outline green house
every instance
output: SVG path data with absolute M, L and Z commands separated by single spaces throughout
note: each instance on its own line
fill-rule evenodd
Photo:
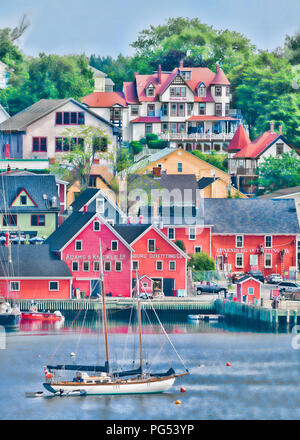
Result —
M 47 238 L 56 229 L 58 214 L 60 211 L 60 205 L 55 176 L 47 174 L 19 173 L 8 172 L 0 175 L 0 229 L 2 237 L 5 233 L 9 232 L 11 237 L 20 236 L 27 239 L 35 237 Z

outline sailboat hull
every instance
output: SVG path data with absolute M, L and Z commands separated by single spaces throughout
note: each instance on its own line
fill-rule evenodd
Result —
M 59 393 L 67 395 L 77 394 L 76 393 L 83 395 L 109 395 L 132 394 L 142 394 L 161 393 L 166 391 L 171 388 L 175 381 L 175 377 L 165 377 L 142 381 L 123 381 L 119 383 L 93 384 L 65 382 L 51 383 L 44 383 L 43 385 L 46 389 L 48 391 L 52 393 Z

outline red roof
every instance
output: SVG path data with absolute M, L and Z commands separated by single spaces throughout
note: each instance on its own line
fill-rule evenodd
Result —
M 83 97 L 81 101 L 86 104 L 90 107 L 111 107 L 118 104 L 122 106 L 122 107 L 126 107 L 127 105 L 125 99 L 125 98 L 122 92 L 95 92 L 90 94 Z
M 131 121 L 131 123 L 160 123 L 161 121 L 162 120 L 158 117 L 139 117 Z
M 247 132 L 242 124 L 240 124 L 233 137 L 228 147 L 227 151 L 231 152 L 235 152 L 240 150 L 250 143 L 251 142 Z
M 133 82 L 124 82 L 123 85 L 123 90 L 127 104 L 139 104 L 139 101 L 136 92 L 135 83 Z
M 272 144 L 278 139 L 282 138 L 282 136 L 274 132 L 268 131 L 267 131 L 253 141 L 247 144 L 247 145 L 234 155 L 234 158 L 256 158 L 262 153 Z
M 235 121 L 238 119 L 228 116 L 214 116 L 201 115 L 197 116 L 192 116 L 186 120 L 189 121 L 199 121 L 220 120 L 226 120 Z
M 211 83 L 211 84 L 220 85 L 230 85 L 230 83 L 222 69 L 219 67 L 215 76 Z

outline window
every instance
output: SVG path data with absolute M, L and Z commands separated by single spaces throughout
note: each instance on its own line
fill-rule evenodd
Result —
M 193 110 L 193 104 L 191 103 L 187 103 L 187 115 L 191 115 Z
M 153 104 L 148 104 L 147 107 L 147 116 L 155 116 L 155 105 Z
M 189 240 L 195 240 L 196 238 L 196 228 L 192 227 L 190 228 L 189 229 Z
M 265 236 L 265 247 L 268 248 L 272 248 L 272 236 Z
M 79 266 L 78 261 L 72 261 L 72 271 L 79 271 Z
M 31 215 L 31 226 L 45 226 L 45 215 Z
M 176 269 L 176 261 L 169 261 L 169 270 L 171 271 L 175 271 Z
M 191 80 L 191 71 L 183 71 L 182 70 L 181 75 L 184 79 L 188 81 Z
M 206 113 L 206 103 L 199 103 L 199 115 L 205 115 Z
M 228 116 L 229 114 L 229 105 L 227 102 L 225 105 L 225 116 Z
M 222 116 L 222 105 L 223 104 L 219 103 L 214 104 L 216 105 L 216 116 Z
M 153 85 L 151 83 L 146 90 L 146 95 L 150 97 L 154 96 L 155 94 L 155 89 Z
M 152 124 L 145 124 L 145 134 L 153 133 L 152 132 Z
M 182 163 L 178 163 L 178 172 L 182 172 L 183 168 L 183 164 Z
M 256 254 L 250 254 L 249 260 L 250 266 L 258 266 L 258 255 Z
M 277 157 L 278 155 L 282 155 L 283 153 L 283 143 L 276 143 L 276 153 Z
M 115 271 L 118 272 L 122 271 L 122 262 L 120 261 L 116 261 L 115 264 Z
M 60 137 L 56 137 L 55 142 L 55 151 L 58 152 L 65 152 L 72 151 L 74 147 L 79 146 L 79 147 L 83 147 L 84 143 L 84 139 L 82 138 L 74 138 Z
M 20 291 L 20 281 L 11 281 L 10 284 L 10 291 Z
M 49 291 L 58 291 L 59 289 L 59 282 L 57 281 L 49 281 Z
M 155 240 L 153 239 L 148 239 L 148 252 L 155 252 Z
M 100 231 L 100 222 L 98 221 L 94 221 L 93 228 L 94 231 Z
M 265 254 L 264 257 L 264 267 L 267 268 L 272 268 L 272 254 Z
M 27 197 L 26 195 L 22 195 L 21 197 L 20 195 L 20 204 L 23 205 L 27 205 Z
M 3 215 L 3 226 L 17 226 L 17 215 Z
M 161 261 L 156 261 L 156 270 L 158 271 L 162 271 L 163 269 L 163 262 Z
M 138 270 L 139 268 L 139 261 L 135 260 L 133 260 L 132 263 L 132 270 Z
M 168 237 L 170 240 L 174 240 L 175 238 L 175 229 L 173 228 L 168 228 Z
M 45 137 L 33 137 L 32 140 L 32 151 L 35 152 L 47 152 L 47 138 Z
M 168 114 L 168 104 L 164 103 L 166 104 L 162 104 L 161 109 L 161 115 L 163 116 L 167 116 Z
M 216 86 L 215 89 L 215 96 L 222 96 L 222 87 L 220 86 Z
M 82 249 L 82 240 L 76 240 L 75 243 L 75 250 L 77 251 L 81 251 Z
M 170 90 L 170 97 L 186 97 L 186 87 L 171 87 Z
M 131 106 L 131 116 L 138 116 L 139 112 L 139 107 L 137 106 Z
M 198 89 L 198 96 L 201 97 L 206 97 L 206 86 L 203 84 L 201 84 Z
M 201 253 L 202 249 L 202 247 L 200 246 L 196 246 L 195 245 L 194 250 L 195 255 L 197 253 Z
M 85 272 L 90 270 L 90 262 L 88 261 L 83 261 L 83 271 L 85 271 Z
M 97 176 L 90 176 L 89 178 L 89 182 L 88 186 L 94 188 L 96 188 L 97 184 Z
M 185 116 L 185 104 L 178 104 L 178 116 Z
M 229 96 L 230 94 L 230 87 L 228 86 L 226 86 L 226 96 Z
M 118 251 L 118 241 L 113 240 L 112 242 L 111 240 L 111 250 L 114 251 Z
M 243 248 L 244 246 L 243 240 L 244 240 L 242 235 L 237 235 L 236 238 L 236 247 L 239 248 Z
M 100 261 L 93 261 L 93 271 L 96 272 L 100 272 Z
M 235 262 L 236 268 L 243 268 L 243 254 L 236 254 Z
M 104 213 L 104 198 L 97 198 L 96 201 L 96 212 L 102 214 Z
M 248 295 L 254 295 L 254 287 L 248 287 Z
M 111 262 L 109 261 L 105 261 L 104 264 L 104 271 L 106 272 L 110 272 L 111 270 Z
M 57 112 L 56 115 L 56 125 L 84 125 L 85 121 L 85 117 L 84 112 Z

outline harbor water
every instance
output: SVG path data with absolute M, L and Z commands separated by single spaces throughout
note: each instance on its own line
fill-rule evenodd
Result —
M 165 322 L 165 329 L 191 374 L 176 381 L 168 393 L 150 395 L 88 396 L 53 396 L 29 398 L 24 393 L 43 390 L 44 366 L 50 364 L 74 362 L 88 364 L 103 363 L 104 355 L 103 335 L 98 333 L 102 322 L 86 320 L 76 323 L 66 321 L 63 325 L 28 324 L 13 332 L 7 333 L 5 344 L 0 351 L 0 420 L 7 420 L 76 420 L 144 420 L 168 420 L 271 419 L 300 419 L 300 389 L 299 380 L 300 352 L 292 342 L 292 333 L 269 333 L 251 332 L 227 327 L 225 323 L 192 322 L 185 318 L 180 322 Z M 158 325 L 148 323 L 144 326 L 143 345 L 146 369 L 151 364 L 151 372 L 165 372 L 172 364 L 178 373 L 185 370 Z M 114 320 L 109 323 L 109 339 L 111 350 L 112 368 L 130 367 L 133 358 L 138 362 L 138 345 L 136 328 L 128 328 L 126 322 Z M 179 398 L 182 405 L 174 405 Z M 181 387 L 186 389 L 185 393 L 180 392 Z

